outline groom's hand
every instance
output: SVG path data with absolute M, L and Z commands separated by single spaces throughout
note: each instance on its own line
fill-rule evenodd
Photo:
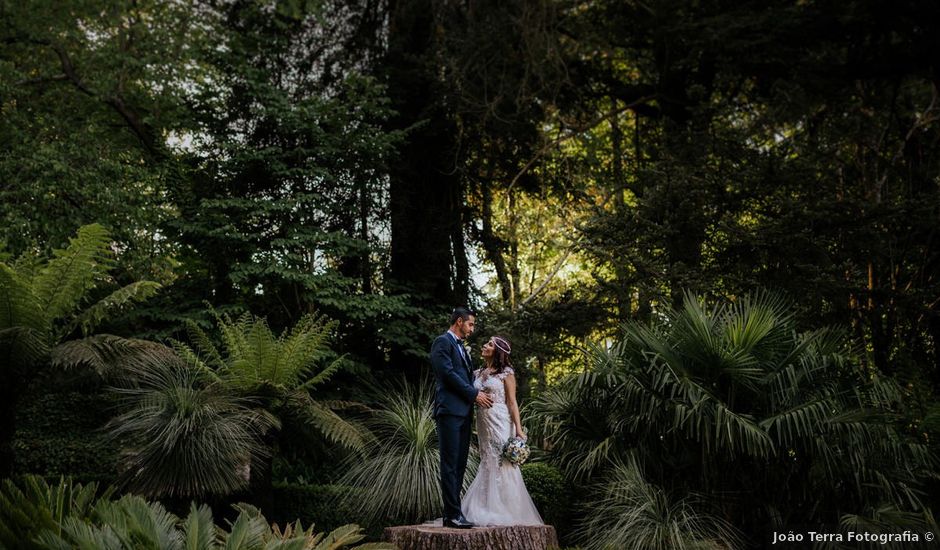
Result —
M 475 399 L 476 404 L 484 408 L 488 408 L 492 406 L 493 402 L 492 398 L 484 392 L 480 391 L 477 395 Z

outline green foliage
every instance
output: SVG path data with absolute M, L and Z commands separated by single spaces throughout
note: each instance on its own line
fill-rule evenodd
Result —
M 549 464 L 542 462 L 528 462 L 521 467 L 524 481 L 527 489 L 536 507 L 545 523 L 554 526 L 561 540 L 565 539 L 572 526 L 571 517 L 576 496 L 559 469 Z
M 616 464 L 605 479 L 595 488 L 594 497 L 584 504 L 585 519 L 579 530 L 587 549 L 619 548 L 641 550 L 693 549 L 702 550 L 715 550 L 740 547 L 742 542 L 739 534 L 734 526 L 718 517 L 702 512 L 689 499 L 671 502 L 664 490 L 645 481 L 639 466 L 634 460 L 623 464 Z
M 344 364 L 338 360 L 317 369 L 329 350 L 327 346 L 336 324 L 325 317 L 312 314 L 304 316 L 290 329 L 275 337 L 266 320 L 247 313 L 233 321 L 228 315 L 215 314 L 222 346 L 218 348 L 206 333 L 194 323 L 187 324 L 192 347 L 177 340 L 174 345 L 179 354 L 204 375 L 233 394 L 258 401 L 261 406 L 270 409 L 286 424 L 293 422 L 312 428 L 332 442 L 354 449 L 362 448 L 365 438 L 358 425 L 339 416 L 333 409 L 345 407 L 347 403 L 315 400 L 310 393 L 328 380 Z
M 71 479 L 60 478 L 57 484 L 51 485 L 42 478 L 35 476 L 27 476 L 18 480 L 4 479 L 0 488 L 0 546 L 10 550 L 43 548 L 34 542 L 35 537 L 42 532 L 61 533 L 63 519 L 71 517 L 85 519 L 90 516 L 95 500 L 99 498 L 97 484 L 93 482 L 85 485 L 73 483 Z M 99 497 L 103 499 L 109 498 L 112 489 L 107 489 Z
M 0 179 L 6 183 L 0 193 L 0 214 L 5 221 L 0 238 L 17 255 L 32 249 L 45 254 L 72 235 L 76 226 L 97 222 L 114 229 L 116 240 L 124 244 L 117 272 L 122 280 L 153 279 L 163 283 L 171 281 L 169 252 L 175 246 L 158 234 L 159 225 L 173 213 L 164 201 L 167 183 L 175 172 L 173 160 L 162 156 L 161 132 L 174 130 L 186 122 L 184 80 L 197 79 L 203 68 L 191 59 L 200 53 L 205 27 L 192 18 L 190 9 L 157 1 L 138 2 L 95 0 L 72 2 L 66 7 L 56 1 L 40 0 L 26 4 L 5 3 L 1 36 L 5 46 L 0 54 L 0 94 L 3 98 L 0 122 L 0 143 L 7 154 L 0 161 Z
M 228 392 L 224 386 L 206 380 L 205 375 L 179 360 L 168 360 L 162 357 L 128 376 L 128 383 L 116 390 L 121 401 L 122 412 L 108 424 L 109 436 L 122 446 L 122 479 L 133 489 L 146 495 L 161 496 L 185 496 L 224 495 L 247 488 L 251 463 L 267 457 L 271 451 L 262 441 L 262 436 L 278 424 L 277 419 L 263 409 L 256 408 L 254 403 Z
M 271 457 L 285 444 L 297 444 L 301 441 L 335 444 L 352 449 L 361 449 L 366 435 L 357 423 L 340 416 L 336 411 L 354 406 L 350 403 L 315 399 L 313 394 L 341 365 L 336 361 L 320 368 L 334 324 L 322 316 L 307 315 L 291 329 L 276 337 L 265 320 L 246 313 L 236 320 L 214 312 L 221 346 L 193 322 L 188 324 L 191 344 L 173 341 L 176 351 L 154 344 L 125 346 L 116 357 L 123 370 L 117 371 L 122 412 L 107 425 L 111 438 L 122 443 L 123 480 L 134 489 L 147 495 L 190 496 L 223 495 L 250 488 L 257 489 L 271 483 Z M 92 365 L 102 360 L 95 347 L 86 346 L 80 350 Z M 105 362 L 114 360 L 109 354 Z
M 272 520 L 285 525 L 298 520 L 307 525 L 314 525 L 321 530 L 328 531 L 336 528 L 351 520 L 363 526 L 370 535 L 379 536 L 385 522 L 370 523 L 360 514 L 358 507 L 362 497 L 362 490 L 341 485 L 313 485 L 293 483 L 274 483 L 274 508 L 270 515 Z
M 658 499 L 651 517 L 672 523 L 676 517 L 687 518 L 672 524 L 691 528 L 703 514 L 738 518 L 735 525 L 756 538 L 769 525 L 836 523 L 851 515 L 888 507 L 920 518 L 917 522 L 897 525 L 909 527 L 930 520 L 922 495 L 922 482 L 937 462 L 924 446 L 897 431 L 893 409 L 901 397 L 896 386 L 874 372 L 859 371 L 844 346 L 845 336 L 834 328 L 799 333 L 789 303 L 766 292 L 706 307 L 694 296 L 687 293 L 684 306 L 648 324 L 625 324 L 620 339 L 607 348 L 595 347 L 588 353 L 586 370 L 539 396 L 531 405 L 537 430 L 550 439 L 554 458 L 570 477 L 582 482 L 607 476 L 614 465 L 635 460 L 638 468 L 621 468 L 616 474 L 637 488 L 625 502 L 646 496 Z M 587 522 L 582 535 L 600 545 L 604 524 Z M 749 495 L 738 502 L 720 498 L 731 491 Z M 702 494 L 702 504 L 689 504 L 686 498 L 692 493 Z M 709 536 L 725 539 L 716 523 Z
M 270 525 L 258 509 L 246 504 L 235 505 L 238 515 L 227 529 L 214 525 L 211 510 L 205 505 L 191 504 L 188 515 L 182 519 L 167 511 L 160 503 L 147 501 L 138 495 L 127 495 L 112 501 L 110 489 L 97 496 L 95 485 L 73 485 L 71 481 L 60 480 L 57 485 L 50 485 L 39 477 L 27 477 L 16 482 L 4 480 L 0 493 L 0 543 L 11 549 L 40 549 L 61 550 L 73 548 L 128 550 L 151 548 L 166 550 L 266 550 L 283 549 L 306 550 L 338 550 L 342 548 L 357 548 L 361 550 L 392 550 L 392 546 L 381 543 L 355 545 L 364 538 L 359 527 L 351 524 L 342 525 L 326 533 L 315 533 L 312 527 L 304 529 L 299 521 L 281 527 Z
M 16 475 L 35 474 L 46 478 L 66 476 L 83 481 L 97 481 L 107 485 L 115 480 L 118 461 L 119 445 L 108 439 L 102 428 L 112 416 L 115 401 L 109 393 L 99 390 L 71 391 L 65 390 L 51 391 L 45 386 L 39 386 L 30 391 L 23 399 L 24 404 L 17 412 L 17 431 L 13 443 L 15 455 L 13 470 Z
M 73 358 L 80 361 L 88 357 L 74 357 L 71 352 L 77 348 L 58 348 L 60 344 L 79 335 L 86 337 L 104 320 L 122 310 L 155 294 L 161 285 L 148 281 L 133 282 L 93 303 L 96 291 L 115 283 L 108 276 L 113 264 L 112 244 L 108 231 L 97 223 L 80 228 L 65 249 L 54 250 L 52 259 L 43 260 L 30 254 L 23 254 L 11 264 L 0 263 L 0 382 L 3 394 L 0 404 L 11 428 L 0 430 L 0 472 L 8 473 L 12 468 L 13 418 L 15 414 L 15 406 L 28 382 L 53 358 L 57 365 L 70 366 Z M 117 345 L 122 339 L 112 337 L 108 340 L 95 340 L 100 346 Z
M 417 389 L 407 386 L 402 390 L 388 392 L 379 408 L 374 410 L 367 424 L 372 434 L 362 455 L 352 455 L 348 461 L 347 471 L 339 483 L 360 489 L 346 498 L 357 500 L 357 515 L 366 518 L 366 523 L 385 521 L 417 522 L 440 516 L 442 512 L 440 496 L 440 459 L 429 383 Z M 472 449 L 463 483 L 466 490 L 474 476 L 478 465 L 478 457 Z
M 25 368 L 47 353 L 60 342 L 80 332 L 82 336 L 88 336 L 100 322 L 124 308 L 153 296 L 161 285 L 146 280 L 131 283 L 86 306 L 94 290 L 108 282 L 106 276 L 113 264 L 110 235 L 106 229 L 96 223 L 80 228 L 65 249 L 54 250 L 52 258 L 44 262 L 27 255 L 19 258 L 11 265 L 0 264 L 0 299 L 0 342 L 8 356 L 8 367 Z

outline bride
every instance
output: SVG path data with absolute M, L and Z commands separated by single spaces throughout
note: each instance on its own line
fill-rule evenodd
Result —
M 526 489 L 519 467 L 501 458 L 503 447 L 512 436 L 525 439 L 516 398 L 516 383 L 509 359 L 511 349 L 508 341 L 495 335 L 482 348 L 481 354 L 485 362 L 485 367 L 474 371 L 474 388 L 487 392 L 494 402 L 490 408 L 477 408 L 476 426 L 478 434 L 480 464 L 476 475 L 462 500 L 462 512 L 468 521 L 477 525 L 542 525 L 543 521 Z

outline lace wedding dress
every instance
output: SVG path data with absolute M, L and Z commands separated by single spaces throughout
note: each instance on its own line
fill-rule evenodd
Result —
M 504 378 L 513 372 L 508 368 L 498 376 L 487 375 L 482 368 L 474 371 L 474 388 L 487 391 L 494 403 L 490 408 L 479 407 L 475 410 L 479 445 L 480 463 L 476 476 L 461 501 L 462 511 L 467 520 L 477 525 L 542 525 L 543 521 L 525 487 L 520 468 L 501 458 L 503 447 L 514 433 L 512 422 L 505 398 Z

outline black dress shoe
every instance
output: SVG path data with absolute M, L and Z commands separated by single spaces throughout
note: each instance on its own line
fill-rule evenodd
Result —
M 444 527 L 454 528 L 461 529 L 469 529 L 475 526 L 463 517 L 455 519 L 448 519 L 443 522 Z

